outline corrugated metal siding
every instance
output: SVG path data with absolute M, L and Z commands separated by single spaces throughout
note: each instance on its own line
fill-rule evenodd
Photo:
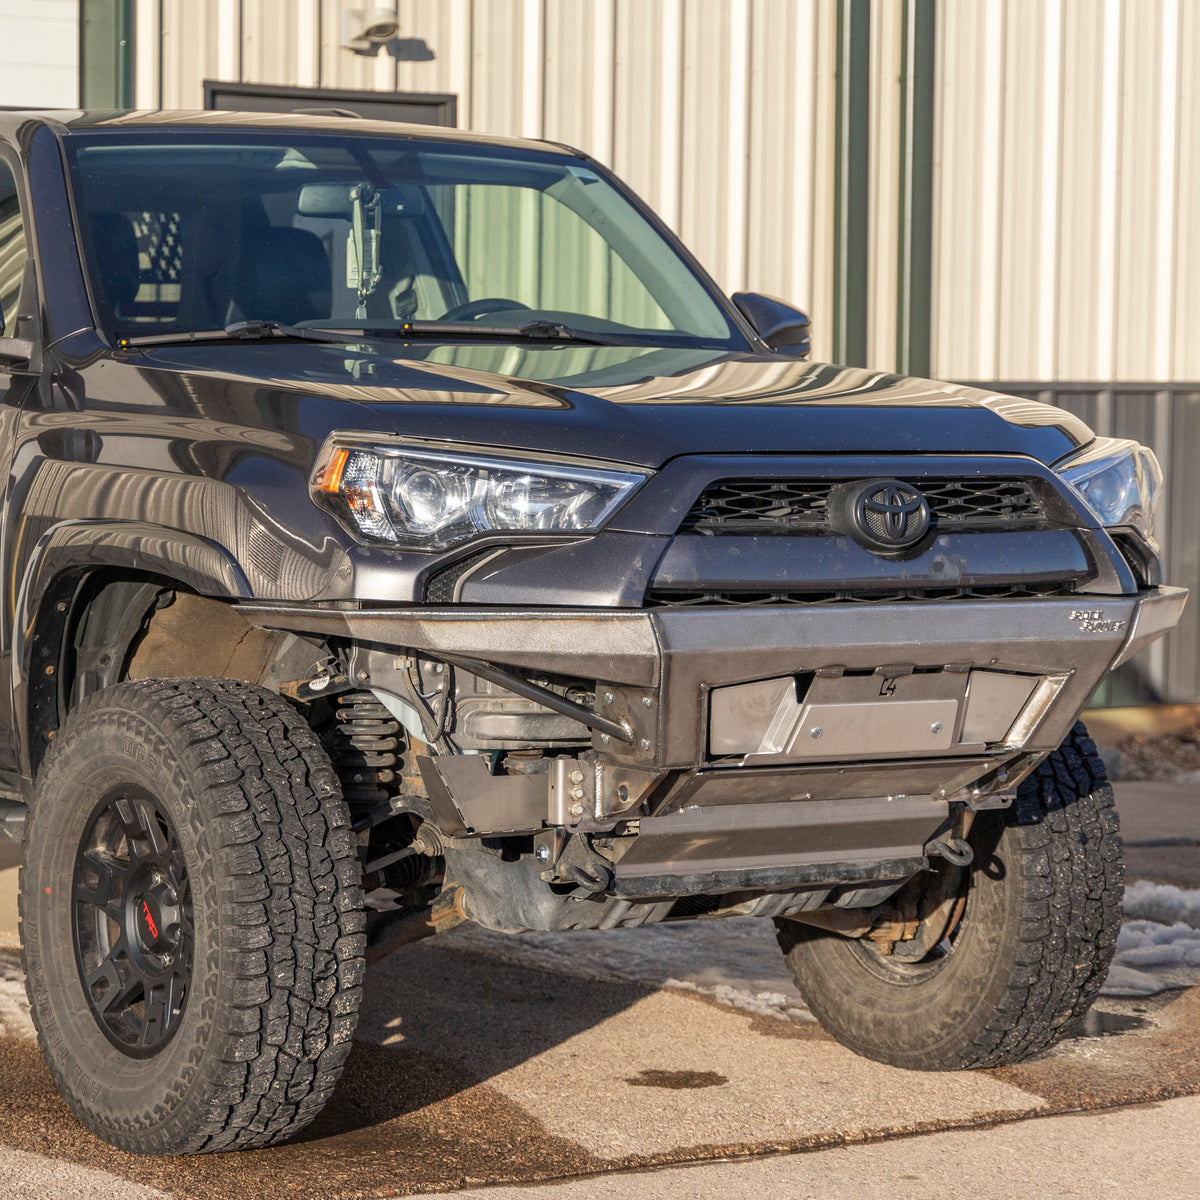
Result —
M 898 316 L 899 206 L 901 133 L 900 118 L 901 34 L 904 9 L 901 3 L 872 4 L 870 60 L 870 167 L 867 344 L 867 363 L 894 369 L 897 364 L 896 328 Z
M 1200 6 L 1183 0 L 960 0 L 938 5 L 938 33 L 933 370 L 947 378 L 1186 381 L 1200 379 L 1200 340 L 1193 335 L 1200 312 L 1200 209 L 1200 139 L 1196 85 L 1200 70 Z

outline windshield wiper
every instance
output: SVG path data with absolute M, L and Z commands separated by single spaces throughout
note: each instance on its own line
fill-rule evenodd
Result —
M 477 324 L 433 322 L 408 323 L 396 329 L 378 328 L 347 330 L 295 326 L 272 320 L 246 320 L 233 323 L 221 329 L 118 337 L 118 346 L 123 349 L 145 346 L 159 346 L 211 341 L 254 341 L 274 339 L 291 339 L 322 343 L 359 344 L 369 340 L 386 338 L 463 337 L 496 340 L 566 341 L 587 345 L 611 346 L 624 344 L 615 339 L 548 321 L 534 321 L 517 328 L 505 326 L 481 326 Z
M 594 332 L 579 330 L 560 323 L 545 321 L 533 321 L 519 327 L 482 325 L 450 322 L 423 321 L 418 323 L 407 323 L 394 332 L 398 338 L 430 336 L 474 337 L 505 340 L 562 341 L 601 346 L 613 346 L 625 344 L 618 339 Z
M 247 320 L 232 323 L 222 329 L 136 336 L 119 336 L 117 345 L 122 349 L 143 346 L 168 345 L 221 340 L 254 341 L 281 338 L 326 343 L 345 344 L 360 343 L 372 336 L 380 336 L 373 331 L 343 331 L 330 329 L 302 328 L 277 321 L 259 320 Z

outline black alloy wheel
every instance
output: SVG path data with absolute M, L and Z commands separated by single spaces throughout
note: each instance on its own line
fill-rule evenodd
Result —
M 134 1058 L 154 1055 L 174 1036 L 180 1025 L 190 988 L 195 937 L 188 874 L 174 827 L 153 797 L 131 786 L 106 795 L 93 813 L 77 851 L 73 884 L 73 931 L 76 961 L 92 1012 L 105 1036 L 121 1051 Z

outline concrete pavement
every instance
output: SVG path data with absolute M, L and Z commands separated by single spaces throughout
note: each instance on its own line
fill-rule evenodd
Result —
M 739 1197 L 775 1197 L 790 1200 L 861 1200 L 868 1196 L 891 1200 L 1054 1200 L 1084 1197 L 1153 1197 L 1157 1200 L 1195 1200 L 1200 1191 L 1200 1163 L 1195 1150 L 1196 1131 L 1200 1128 L 1200 1097 L 1082 1116 L 1067 1116 L 806 1153 L 700 1165 L 636 1175 L 609 1175 L 531 1189 L 503 1187 L 447 1193 L 445 1200 L 735 1200 Z

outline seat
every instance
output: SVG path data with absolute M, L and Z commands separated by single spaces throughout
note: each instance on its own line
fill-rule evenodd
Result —
M 283 227 L 273 227 L 256 236 L 249 247 L 241 275 L 241 285 L 235 298 L 236 306 L 246 319 L 279 321 L 287 324 L 330 317 L 331 277 L 329 260 L 321 239 L 315 234 L 305 230 Z
M 114 314 L 120 317 L 129 317 L 140 285 L 140 271 L 138 246 L 131 222 L 121 212 L 100 212 L 91 214 L 91 230 L 99 284 Z

